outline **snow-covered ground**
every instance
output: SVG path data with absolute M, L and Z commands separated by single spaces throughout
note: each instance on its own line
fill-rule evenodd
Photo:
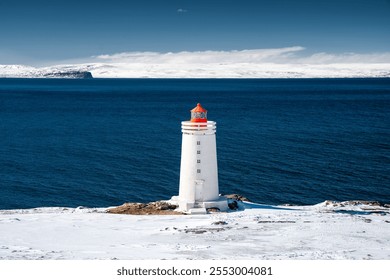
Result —
M 246 203 L 246 209 L 242 211 L 204 215 L 162 216 L 149 215 L 144 216 L 122 215 L 104 213 L 107 209 L 75 208 L 42 208 L 22 210 L 0 210 L 0 259 L 130 259 L 299 259 L 379 259 L 386 260 L 390 259 L 390 208 L 358 203 L 323 203 L 312 206 L 283 206 L 279 207 Z

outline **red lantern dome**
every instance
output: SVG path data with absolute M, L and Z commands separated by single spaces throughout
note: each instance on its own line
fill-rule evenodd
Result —
M 191 122 L 207 122 L 207 110 L 202 107 L 200 103 L 199 102 L 195 108 L 191 110 Z

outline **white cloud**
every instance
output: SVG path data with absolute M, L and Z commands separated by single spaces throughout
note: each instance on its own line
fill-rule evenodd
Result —
M 291 58 L 295 52 L 304 50 L 304 48 L 299 46 L 292 47 L 273 49 L 236 50 L 226 51 L 195 51 L 191 52 L 187 51 L 173 53 L 171 52 L 166 53 L 150 52 L 127 52 L 110 55 L 101 55 L 93 58 L 99 61 L 109 62 L 148 63 L 178 63 L 182 64 L 193 63 L 197 64 L 202 63 L 250 63 L 271 62 L 283 59 Z
M 107 54 L 94 57 L 91 59 L 96 62 L 125 63 L 164 64 L 225 64 L 248 63 L 253 64 L 264 63 L 287 64 L 315 64 L 358 63 L 390 63 L 390 52 L 361 54 L 357 53 L 344 53 L 340 54 L 324 53 L 315 53 L 307 56 L 301 53 L 306 48 L 299 46 L 282 48 L 243 50 L 219 51 L 190 51 L 160 53 L 158 52 L 126 52 L 109 55 Z

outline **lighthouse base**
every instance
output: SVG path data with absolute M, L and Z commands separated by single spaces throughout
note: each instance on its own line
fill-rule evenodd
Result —
M 178 206 L 178 210 L 189 214 L 207 214 L 208 210 L 211 209 L 217 209 L 220 211 L 226 211 L 229 209 L 228 204 L 227 198 L 223 197 L 219 197 L 217 200 L 209 201 L 205 201 L 199 202 L 201 201 L 190 202 L 186 200 L 182 200 L 179 196 L 175 196 L 171 198 L 170 202 L 174 203 Z

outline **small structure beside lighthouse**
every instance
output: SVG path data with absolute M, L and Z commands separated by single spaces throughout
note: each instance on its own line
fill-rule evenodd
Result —
M 220 197 L 219 193 L 216 145 L 216 122 L 207 120 L 207 111 L 198 103 L 196 107 L 191 110 L 191 121 L 182 121 L 182 142 L 179 191 L 179 196 L 172 199 L 178 202 L 179 210 L 193 214 L 200 214 L 207 213 L 207 209 L 213 208 L 217 208 L 222 211 L 228 210 L 227 198 Z

